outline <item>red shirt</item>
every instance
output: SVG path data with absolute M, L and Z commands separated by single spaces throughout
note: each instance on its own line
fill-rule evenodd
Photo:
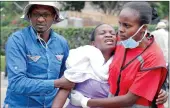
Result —
M 166 75 L 166 68 L 165 61 L 163 58 L 163 54 L 161 50 L 156 44 L 154 41 L 152 44 L 151 42 L 147 49 L 138 48 L 130 49 L 126 49 L 128 51 L 125 51 L 125 49 L 122 45 L 117 46 L 113 61 L 111 65 L 110 64 L 110 68 L 109 72 L 110 72 L 109 78 L 110 90 L 112 94 L 124 95 L 129 91 L 141 97 L 137 100 L 136 104 L 146 106 L 150 106 L 152 101 L 162 85 Z M 118 79 L 119 80 L 121 81 L 119 83 Z

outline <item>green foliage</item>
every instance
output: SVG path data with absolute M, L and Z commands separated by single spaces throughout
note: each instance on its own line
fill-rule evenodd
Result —
M 93 6 L 97 7 L 102 10 L 105 14 L 110 14 L 110 15 L 112 14 L 119 13 L 119 12 L 122 7 L 127 1 L 93 1 L 91 2 Z M 169 1 L 149 1 L 149 3 L 150 3 L 152 7 L 156 9 L 159 17 L 161 18 L 165 18 L 163 17 L 168 16 L 169 12 Z
M 161 19 L 169 15 L 169 1 L 153 1 L 155 2 L 150 2 L 152 7 L 154 7 L 156 10 L 158 14 L 158 15 Z
M 2 56 L 0 57 L 1 59 L 1 64 L 0 67 L 1 65 L 0 70 L 1 72 L 5 72 L 5 56 L 0 55 Z
M 67 11 L 65 10 L 77 11 L 82 12 L 80 11 L 84 8 L 85 4 L 85 1 L 61 1 L 60 4 L 61 2 L 62 6 L 61 10 Z
M 21 20 L 20 18 L 23 12 L 22 6 L 26 4 L 28 2 L 24 1 L 19 1 L 21 2 L 13 1 L 4 1 L 2 2 L 1 3 L 1 27 L 4 26 L 22 26 L 21 22 L 22 18 Z
M 1 27 L 1 33 L 0 46 L 1 50 L 0 51 L 1 56 L 2 55 L 6 54 L 4 53 L 5 45 L 6 42 L 8 37 L 15 31 L 21 28 L 17 27 Z
M 169 1 L 160 1 L 160 3 L 157 8 L 158 12 L 158 15 L 162 18 L 169 15 Z
M 96 7 L 97 7 L 102 10 L 105 14 L 110 14 L 110 15 L 114 14 L 114 10 L 118 9 L 114 7 L 116 7 L 116 5 L 120 5 L 118 4 L 122 2 L 118 1 L 92 1 L 91 4 Z
M 85 28 L 54 28 L 54 31 L 61 35 L 65 37 L 69 44 L 71 49 L 73 48 L 80 47 L 78 46 L 89 44 L 90 40 L 90 36 L 92 31 L 94 27 L 87 27 Z M 15 27 L 11 28 L 7 27 L 2 27 L 1 30 L 1 55 L 4 55 L 4 47 L 8 37 L 10 36 L 10 34 L 19 29 L 22 29 L 19 27 Z M 149 28 L 150 33 L 151 31 L 155 30 L 155 25 L 150 25 Z M 116 31 L 118 28 L 117 26 L 114 27 Z
M 89 42 L 90 38 L 90 34 L 92 30 L 92 28 L 59 28 L 55 29 L 55 31 L 66 38 L 66 41 L 67 39 L 70 46 L 70 48 L 75 48 L 80 46 L 83 45 L 89 44 L 90 40 Z
M 157 25 L 149 25 L 149 29 L 148 27 L 149 32 L 151 32 L 155 30 L 156 26 Z

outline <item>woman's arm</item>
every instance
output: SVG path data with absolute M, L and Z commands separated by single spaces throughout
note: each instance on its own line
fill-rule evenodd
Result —
M 86 97 L 83 96 L 80 92 L 73 90 L 71 93 L 71 99 L 70 101 L 73 105 L 78 106 L 88 107 L 86 106 L 93 107 L 91 106 L 96 107 L 105 107 L 109 108 L 118 107 L 125 107 L 132 106 L 136 101 L 136 100 L 140 97 L 134 94 L 129 91 L 126 95 L 119 96 L 107 98 L 94 99 L 90 99 Z M 162 90 L 161 90 L 158 97 L 159 101 L 156 102 L 159 103 L 157 104 L 164 103 L 167 98 L 167 94 L 165 92 L 164 94 Z M 163 103 L 162 101 L 163 99 Z
M 75 83 L 71 82 L 64 77 L 61 78 L 54 81 L 55 87 L 56 87 L 60 88 L 57 94 L 54 99 L 53 103 L 52 108 L 62 108 L 65 103 L 68 96 L 72 88 L 74 87 Z
M 62 87 L 58 92 L 53 101 L 52 108 L 63 108 L 64 105 L 69 94 L 71 90 L 66 89 L 62 89 Z
M 98 106 L 102 107 L 111 108 L 124 107 L 133 106 L 131 105 L 135 104 L 136 100 L 140 97 L 136 95 L 130 92 L 129 92 L 125 95 L 113 97 L 107 98 L 93 99 L 89 99 L 83 96 L 80 92 L 76 91 L 73 91 L 71 94 L 71 100 L 70 100 L 73 105 L 78 105 L 84 107 L 88 107 L 86 106 L 93 107 L 100 107 Z
M 136 100 L 140 97 L 130 92 L 129 92 L 125 95 L 115 97 L 100 99 L 91 99 L 87 102 L 87 106 L 92 107 L 100 106 L 102 107 L 113 108 L 120 107 L 124 107 L 133 106 L 131 105 L 135 104 Z
M 57 88 L 70 89 L 72 89 L 75 85 L 75 83 L 73 82 L 71 82 L 64 77 L 63 77 L 59 79 L 56 79 L 54 82 L 54 86 Z

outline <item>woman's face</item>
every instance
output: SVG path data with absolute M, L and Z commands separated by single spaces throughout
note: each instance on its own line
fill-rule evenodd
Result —
M 119 20 L 118 35 L 119 35 L 121 40 L 125 40 L 129 38 L 134 35 L 139 28 L 140 28 L 139 19 L 139 14 L 138 12 L 134 10 L 129 8 L 126 8 L 122 10 L 119 15 L 119 19 L 118 22 Z M 135 39 L 137 41 L 139 41 L 141 38 L 143 30 L 144 32 L 143 28 L 132 38 Z
M 116 40 L 116 33 L 114 29 L 110 25 L 104 24 L 100 26 L 96 29 L 95 34 L 95 41 L 92 42 L 94 46 L 101 50 L 102 51 L 114 50 L 112 49 L 115 48 Z

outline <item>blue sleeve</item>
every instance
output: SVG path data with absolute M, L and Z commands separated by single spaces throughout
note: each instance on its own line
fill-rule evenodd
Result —
M 48 80 L 34 79 L 28 78 L 26 74 L 27 68 L 26 54 L 26 50 L 24 45 L 24 41 L 16 36 L 10 36 L 8 40 L 6 46 L 6 63 L 8 75 L 8 79 L 9 85 L 8 89 L 9 89 L 14 92 L 19 94 L 26 95 L 44 95 L 48 92 L 54 90 L 54 80 Z
M 60 77 L 62 77 L 64 73 L 65 69 L 66 71 L 66 67 L 65 63 L 67 58 L 69 54 L 69 46 L 66 40 L 65 43 L 63 46 L 65 50 L 64 53 L 64 58 L 63 59 L 61 68 L 60 73 Z

